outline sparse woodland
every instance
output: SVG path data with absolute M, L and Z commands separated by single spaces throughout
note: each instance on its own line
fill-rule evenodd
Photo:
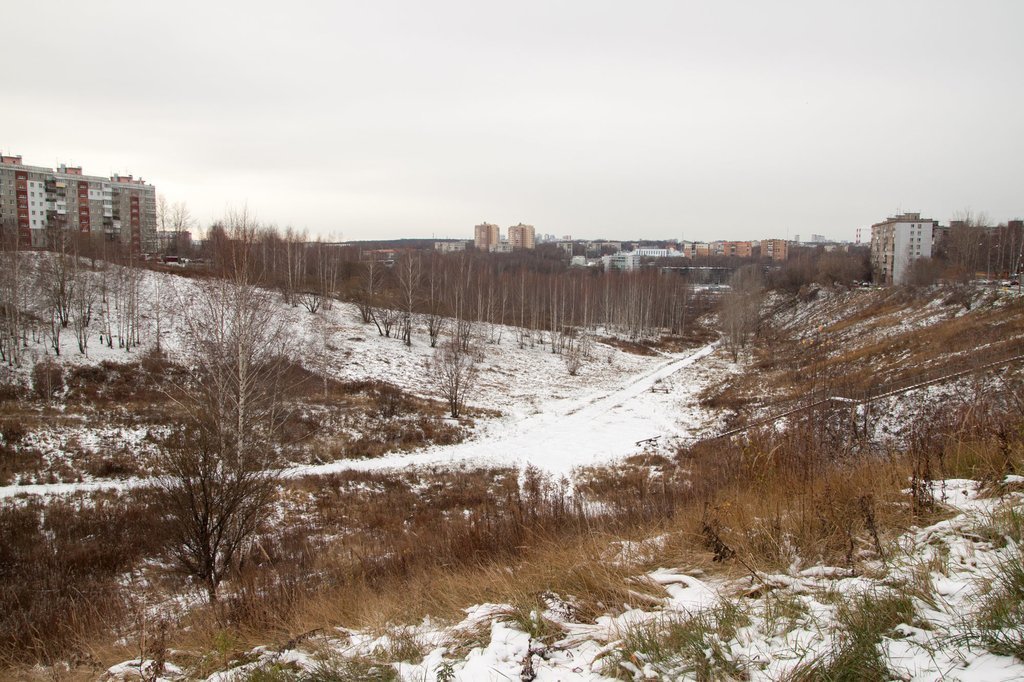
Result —
M 0 356 L 6 369 L 2 403 L 3 485 L 131 478 L 142 483 L 117 489 L 0 498 L 0 665 L 12 676 L 88 679 L 129 658 L 150 662 L 139 674 L 200 678 L 244 664 L 254 679 L 398 679 L 394 663 L 424 661 L 431 649 L 403 629 L 425 622 L 457 623 L 472 604 L 503 603 L 502 620 L 530 637 L 522 673 L 557 657 L 569 629 L 634 610 L 663 611 L 664 617 L 625 627 L 593 665 L 606 677 L 634 680 L 644 664 L 661 676 L 719 679 L 762 675 L 757 662 L 729 653 L 744 623 L 761 636 L 807 625 L 807 600 L 778 579 L 818 565 L 870 577 L 906 556 L 905 532 L 949 517 L 942 480 L 979 479 L 987 496 L 1008 493 L 1010 522 L 1000 517 L 985 531 L 1008 557 L 1021 538 L 1015 476 L 1024 466 L 1024 422 L 1019 365 L 1000 364 L 1024 345 L 1021 299 L 944 287 L 860 291 L 842 285 L 863 276 L 864 254 L 801 253 L 781 269 L 742 268 L 716 299 L 676 274 L 580 272 L 546 260 L 408 251 L 389 264 L 354 249 L 260 226 L 243 212 L 214 228 L 200 267 L 175 271 L 189 287 L 170 286 L 129 258 L 71 242 L 50 253 L 0 252 Z M 600 372 L 613 373 L 612 351 L 656 355 L 701 346 L 719 336 L 723 353 L 713 354 L 699 408 L 714 418 L 703 436 L 556 478 L 532 468 L 350 470 L 320 476 L 281 476 L 288 462 L 328 463 L 456 443 L 504 406 L 477 403 L 481 382 L 498 380 L 487 356 L 509 347 L 557 362 L 567 386 Z M 936 598 L 930 581 L 909 584 L 923 602 L 897 603 L 881 592 L 837 606 L 837 621 L 851 632 L 791 668 L 787 679 L 835 679 L 843 669 L 873 680 L 892 674 L 880 645 L 900 623 L 934 616 L 920 604 Z M 953 637 L 1024 663 L 1020 640 L 1004 634 L 1024 624 L 1012 597 L 1022 584 L 1008 568 L 935 650 L 958 647 Z M 342 380 L 330 372 L 343 344 L 367 344 L 366 336 L 398 358 L 412 346 L 428 351 L 419 394 L 379 379 Z M 669 565 L 724 585 L 747 583 L 699 621 L 668 610 L 664 588 L 642 576 Z M 63 469 L 31 446 L 36 431 L 107 420 L 138 439 L 99 455 L 69 438 L 62 444 L 77 468 Z M 488 631 L 454 629 L 424 679 L 453 679 L 471 650 L 487 645 Z M 335 626 L 388 635 L 388 644 L 339 655 Z M 312 646 L 320 673 L 250 653 L 259 645 L 285 650 Z M 955 372 L 957 381 L 925 398 L 884 396 Z M 344 305 L 362 334 L 337 340 L 327 314 Z M 298 337 L 281 309 L 321 322 L 312 336 Z M 644 551 L 612 560 L 627 545 Z M 100 362 L 85 361 L 100 347 L 107 350 Z

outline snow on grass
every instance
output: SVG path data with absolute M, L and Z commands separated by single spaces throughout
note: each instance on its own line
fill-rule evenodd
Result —
M 657 606 L 612 611 L 588 623 L 575 621 L 559 597 L 546 593 L 543 613 L 532 612 L 528 629 L 509 604 L 472 605 L 461 622 L 446 625 L 427 619 L 417 626 L 396 626 L 383 635 L 340 629 L 327 633 L 312 644 L 278 652 L 262 647 L 251 651 L 244 666 L 215 673 L 209 680 L 239 680 L 258 671 L 286 667 L 297 675 L 319 669 L 383 671 L 399 680 L 497 680 L 716 679 L 737 673 L 749 680 L 817 679 L 840 666 L 849 675 L 855 666 L 863 679 L 1004 681 L 1024 679 L 1024 659 L 991 653 L 977 635 L 979 619 L 994 591 L 994 579 L 1007 561 L 1020 561 L 1020 517 L 1024 494 L 1017 491 L 1024 478 L 1008 477 L 1001 497 L 985 497 L 975 481 L 949 480 L 935 483 L 935 494 L 955 512 L 952 517 L 901 535 L 898 554 L 858 575 L 844 568 L 818 566 L 779 575 L 763 574 L 737 580 L 713 579 L 678 568 L 659 568 L 636 577 L 665 591 Z M 107 671 L 112 679 L 126 679 L 141 661 L 129 661 Z M 556 636 L 532 636 L 535 624 Z M 997 518 L 1017 519 L 1018 526 L 998 525 Z M 165 679 L 179 679 L 184 673 L 168 668 Z
M 550 344 L 518 346 L 513 328 L 497 328 L 500 334 L 491 334 L 492 325 L 479 325 L 474 354 L 478 356 L 479 379 L 468 400 L 472 406 L 501 412 L 498 418 L 479 418 L 475 436 L 468 442 L 365 460 L 341 460 L 323 465 L 294 467 L 286 473 L 291 476 L 417 465 L 519 466 L 533 465 L 556 474 L 569 473 L 573 468 L 607 462 L 652 449 L 638 442 L 656 438 L 655 449 L 668 453 L 678 440 L 707 432 L 712 415 L 698 405 L 697 395 L 718 373 L 704 360 L 715 351 L 714 344 L 685 354 L 634 355 L 607 344 L 595 343 L 590 357 L 575 376 L 569 374 L 563 356 L 551 352 Z M 287 322 L 297 358 L 306 366 L 342 381 L 381 380 L 423 397 L 440 398 L 428 365 L 435 352 L 424 329 L 418 327 L 411 346 L 379 335 L 374 324 L 363 324 L 355 305 L 338 302 L 314 315 L 299 306 L 288 306 L 272 291 L 269 296 Z M 160 312 L 162 349 L 179 362 L 190 362 L 183 348 L 184 318 L 204 282 L 144 270 L 141 280 L 142 300 L 150 302 L 160 295 L 164 303 Z M 79 354 L 72 334 L 63 334 L 60 362 L 70 364 L 135 361 L 152 346 L 155 335 L 155 309 L 149 307 L 142 312 L 143 345 L 128 351 L 90 343 L 88 356 Z M 74 485 L 0 486 L 0 498 L 20 493 L 68 492 Z M 121 434 L 125 448 L 148 446 L 126 430 Z M 135 485 L 134 481 L 116 485 L 86 480 L 84 488 Z M 45 448 L 51 458 L 67 454 L 57 445 Z M 40 436 L 50 444 L 60 444 L 61 433 Z M 32 352 L 47 356 L 46 346 L 41 342 Z M 488 343 L 487 339 L 498 337 L 501 343 Z
M 668 448 L 674 437 L 690 435 L 695 424 L 680 421 L 680 416 L 689 417 L 696 414 L 696 383 L 686 379 L 696 375 L 695 364 L 716 350 L 713 344 L 692 353 L 654 359 L 643 373 L 619 377 L 620 387 L 609 391 L 605 382 L 598 382 L 598 387 L 574 391 L 573 399 L 556 394 L 552 382 L 542 382 L 538 376 L 537 394 L 547 393 L 547 400 L 537 397 L 524 412 L 522 404 L 510 403 L 515 412 L 483 426 L 475 439 L 460 444 L 434 447 L 414 455 L 391 455 L 371 460 L 347 461 L 292 469 L 288 475 L 320 474 L 352 469 L 363 470 L 416 465 L 454 464 L 472 466 L 514 467 L 532 465 L 555 474 L 567 474 L 577 467 L 603 463 L 644 451 L 644 440 L 656 437 Z M 680 386 L 666 394 L 651 391 L 652 386 L 676 376 Z M 681 400 L 688 411 L 677 411 L 677 402 Z

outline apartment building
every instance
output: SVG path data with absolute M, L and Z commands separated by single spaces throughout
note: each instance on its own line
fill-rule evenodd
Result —
M 477 249 L 483 251 L 489 251 L 496 245 L 500 243 L 500 227 L 495 224 L 490 224 L 486 222 L 475 226 L 474 231 L 474 244 Z
M 639 269 L 641 264 L 641 257 L 633 252 L 619 252 L 615 254 L 603 256 L 601 260 L 606 271 L 611 270 L 633 271 Z
M 887 284 L 903 284 L 907 282 L 911 264 L 918 258 L 931 258 L 934 235 L 937 225 L 937 221 L 920 217 L 920 213 L 903 213 L 871 226 L 871 260 L 874 277 L 876 282 Z
M 531 250 L 535 248 L 535 228 L 531 225 L 525 225 L 520 223 L 508 228 L 508 241 L 513 249 L 527 249 Z
M 155 187 L 131 176 L 114 175 L 110 177 L 84 175 L 82 168 L 62 165 L 55 169 L 24 164 L 21 156 L 0 156 L 0 232 L 6 237 L 16 235 L 19 245 L 24 248 L 48 248 L 59 234 L 75 234 L 127 245 L 136 253 L 156 249 L 156 196 Z
M 434 242 L 433 247 L 434 250 L 441 253 L 455 253 L 465 251 L 469 242 L 464 240 L 457 240 L 453 241 L 440 241 Z
M 753 254 L 753 244 L 749 241 L 717 241 L 712 244 L 715 255 L 726 256 L 733 256 L 743 258 L 750 258 Z
M 638 247 L 632 252 L 642 257 L 657 258 L 665 258 L 678 257 L 683 254 L 673 248 L 641 247 Z
M 766 240 L 762 240 L 760 244 L 761 252 L 761 257 L 770 258 L 774 261 L 784 261 L 788 259 L 788 248 L 789 244 L 786 240 L 778 239 L 770 239 Z

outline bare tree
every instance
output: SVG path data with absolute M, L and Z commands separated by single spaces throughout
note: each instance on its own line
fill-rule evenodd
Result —
M 760 269 L 756 266 L 745 266 L 735 272 L 730 280 L 730 289 L 722 298 L 719 313 L 719 321 L 722 333 L 725 339 L 726 348 L 730 351 L 733 361 L 737 361 L 740 349 L 744 348 L 750 335 L 756 330 L 764 292 L 763 278 Z
M 301 285 L 305 266 L 305 244 L 306 236 L 305 232 L 298 232 L 287 226 L 284 237 L 285 249 L 285 281 L 283 289 L 285 302 L 293 306 L 297 304 L 296 295 Z M 315 307 L 319 308 L 319 301 Z
M 397 265 L 397 276 L 399 287 L 401 310 L 400 324 L 401 328 L 401 337 L 406 346 L 411 346 L 411 340 L 414 315 L 418 297 L 417 295 L 422 274 L 420 256 L 410 252 L 403 255 Z
M 439 260 L 436 255 L 431 254 L 429 261 L 429 268 L 426 275 L 425 318 L 431 348 L 436 348 L 438 340 L 446 325 L 446 319 L 443 314 L 443 310 L 441 298 L 441 270 Z
M 70 320 L 71 302 L 74 295 L 75 278 L 73 277 L 74 259 L 66 253 L 61 247 L 57 252 L 42 255 L 38 271 L 38 289 L 43 293 L 45 305 L 49 314 L 62 328 L 66 328 Z
M 10 367 L 21 366 L 24 343 L 25 326 L 22 313 L 25 304 L 26 288 L 24 280 L 25 266 L 24 256 L 20 250 L 20 241 L 17 234 L 0 234 L 0 246 L 4 247 L 0 255 L 0 359 Z
M 130 262 L 127 266 L 115 266 L 113 281 L 112 294 L 116 326 L 116 334 L 119 347 L 127 351 L 141 344 L 141 289 L 142 272 Z M 108 334 L 108 345 L 112 347 L 112 341 Z
M 333 306 L 333 301 L 337 294 L 339 274 L 339 250 L 336 245 L 324 243 L 319 237 L 313 246 L 315 253 L 314 263 L 315 267 L 314 277 L 316 290 L 321 298 L 321 305 L 326 310 L 330 310 Z
M 356 301 L 363 323 L 367 324 L 373 321 L 373 310 L 382 287 L 383 271 L 383 266 L 378 263 L 372 255 L 364 263 L 356 295 Z
M 427 365 L 431 377 L 439 392 L 448 404 L 450 416 L 457 419 L 462 413 L 467 398 L 475 388 L 477 369 L 471 353 L 463 350 L 461 343 L 457 338 L 451 338 L 435 350 L 434 359 Z
M 984 268 L 988 219 L 984 213 L 976 214 L 968 208 L 957 212 L 951 224 L 948 236 L 944 245 L 949 262 L 955 267 L 960 278 L 966 281 L 971 279 L 976 271 Z
M 170 220 L 170 228 L 172 235 L 170 253 L 173 255 L 180 255 L 184 251 L 185 243 L 184 234 L 192 229 L 195 222 L 186 204 L 179 201 L 171 207 L 169 216 Z
M 468 259 L 465 253 L 461 253 L 450 263 L 453 267 L 446 271 L 446 275 L 449 280 L 446 284 L 450 300 L 449 308 L 454 318 L 454 338 L 459 345 L 461 352 L 468 354 L 473 333 L 474 326 L 472 316 L 470 292 L 474 289 L 474 270 L 472 261 Z
M 80 262 L 76 261 L 74 272 L 75 284 L 71 302 L 71 323 L 77 341 L 79 352 L 83 355 L 87 354 L 89 329 L 93 314 L 93 307 L 95 303 L 95 288 L 91 274 L 83 269 Z
M 276 492 L 274 444 L 286 413 L 281 399 L 287 366 L 287 332 L 268 295 L 250 280 L 247 254 L 250 220 L 244 213 L 228 222 L 231 230 L 231 278 L 205 282 L 195 300 L 186 306 L 184 356 L 190 368 L 190 379 L 178 398 L 190 418 L 179 443 L 164 452 L 162 462 L 165 475 L 159 488 L 174 530 L 171 551 L 182 568 L 190 575 L 202 581 L 212 602 L 217 600 L 219 586 L 249 546 Z
M 394 307 L 394 300 L 386 299 L 380 302 L 381 304 L 371 308 L 371 319 L 375 324 L 380 335 L 390 338 L 395 325 L 401 321 L 402 313 Z
M 151 297 L 149 301 L 155 339 L 154 346 L 156 354 L 159 355 L 163 352 L 162 340 L 165 316 L 164 311 L 164 281 L 162 276 L 156 275 L 151 280 L 152 284 Z

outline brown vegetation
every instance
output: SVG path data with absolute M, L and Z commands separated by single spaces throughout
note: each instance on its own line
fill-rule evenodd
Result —
M 278 528 L 263 527 L 256 543 L 236 567 L 219 606 L 194 610 L 166 635 L 169 646 L 207 652 L 229 632 L 230 650 L 240 653 L 252 644 L 283 640 L 326 624 L 381 628 L 386 623 L 416 622 L 426 614 L 449 619 L 470 603 L 499 600 L 529 612 L 548 591 L 574 598 L 575 616 L 585 620 L 646 598 L 627 578 L 645 566 L 676 565 L 743 573 L 784 570 L 795 562 L 859 567 L 864 561 L 888 555 L 892 536 L 941 512 L 927 484 L 945 477 L 997 478 L 1024 465 L 1023 416 L 989 402 L 968 411 L 937 412 L 906 453 L 860 456 L 857 442 L 817 428 L 812 418 L 796 424 L 786 433 L 760 432 L 738 441 L 708 441 L 681 450 L 677 458 L 638 457 L 620 467 L 585 472 L 572 495 L 564 482 L 512 470 L 356 473 L 291 481 L 280 491 L 278 504 L 290 522 Z M 110 499 L 52 502 L 56 509 L 76 509 L 75 522 L 48 541 L 44 524 L 69 524 L 71 515 L 42 515 L 42 504 L 5 505 L 2 518 L 14 539 L 2 564 L 18 571 L 4 576 L 12 608 L 1 649 L 8 661 L 51 661 L 92 651 L 106 664 L 133 655 L 129 649 L 108 649 L 114 631 L 138 634 L 139 622 L 127 604 L 135 587 L 119 582 L 126 570 L 181 591 L 161 567 L 160 537 L 168 532 L 141 491 Z M 107 558 L 86 556 L 52 542 L 101 532 L 146 539 Z M 653 538 L 646 556 L 615 564 L 608 562 L 620 540 Z M 55 580 L 55 570 L 68 585 L 31 601 L 23 595 Z M 102 614 L 95 614 L 96 605 L 62 596 L 85 591 L 105 595 Z M 178 663 L 202 667 L 204 658 L 178 654 Z M 47 623 L 59 612 L 63 628 L 51 637 Z M 77 562 L 79 558 L 95 567 L 85 571 L 51 562 Z
M 704 390 L 702 404 L 729 409 L 743 418 L 780 412 L 835 396 L 861 400 L 954 374 L 974 370 L 1020 354 L 1024 337 L 1024 301 L 1018 299 L 976 306 L 967 312 L 958 304 L 933 305 L 944 299 L 906 289 L 841 292 L 814 304 L 815 318 L 787 326 L 778 315 L 762 317 L 753 354 L 754 371 L 730 377 L 728 381 Z M 1004 381 L 994 369 L 975 378 L 981 380 Z M 795 305 L 795 299 L 787 299 L 782 307 Z

